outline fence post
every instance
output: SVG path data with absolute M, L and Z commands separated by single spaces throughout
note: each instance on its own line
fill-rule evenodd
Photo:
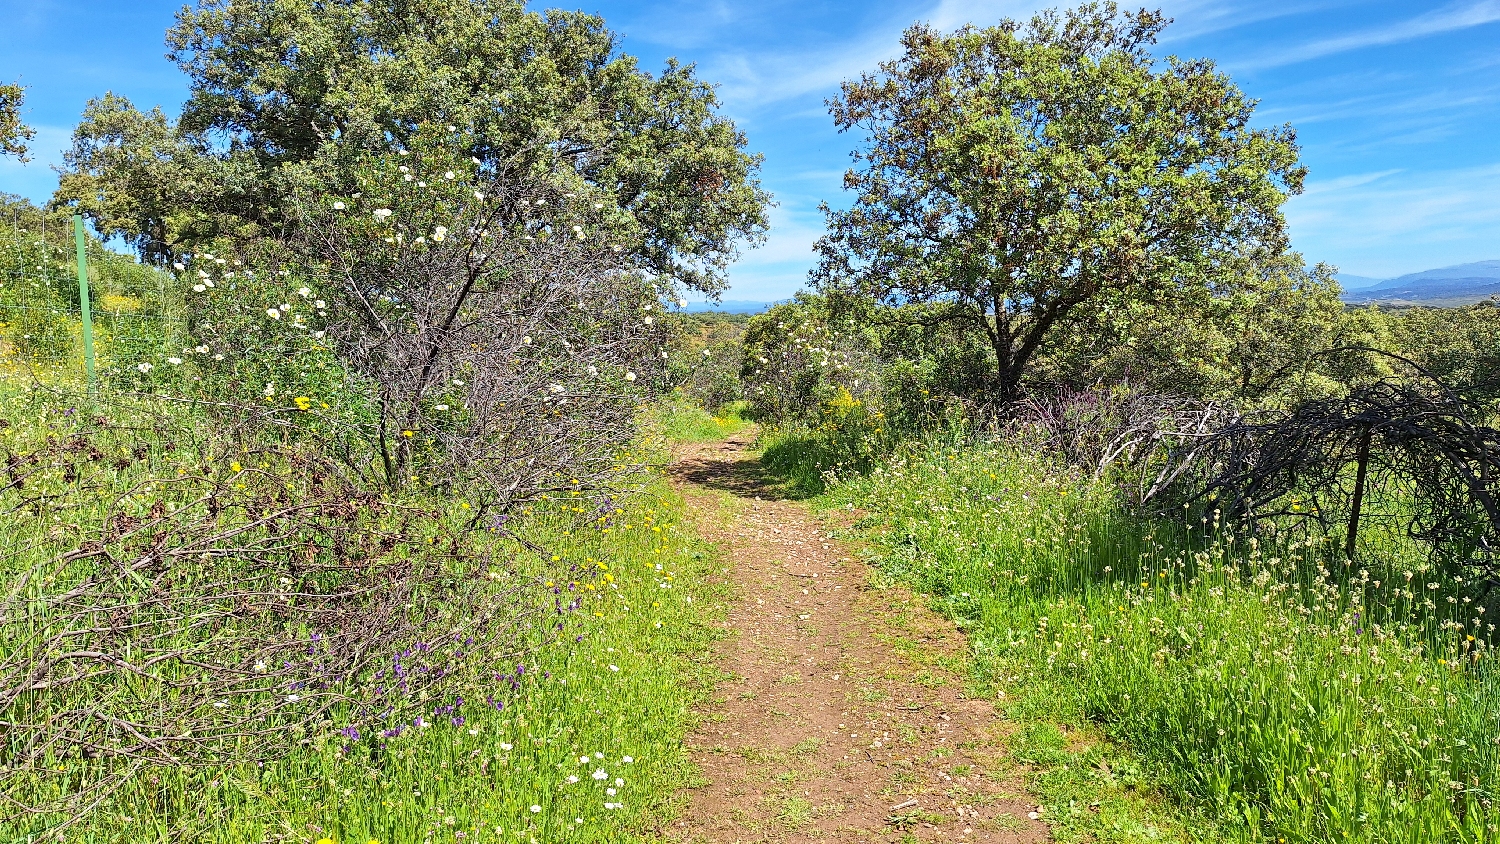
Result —
M 88 388 L 91 394 L 97 393 L 96 367 L 89 286 L 87 269 L 85 233 L 81 214 L 74 214 L 73 221 L 82 323 L 86 377 Z

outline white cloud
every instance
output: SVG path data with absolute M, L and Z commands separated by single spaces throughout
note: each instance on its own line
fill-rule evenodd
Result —
M 1500 257 L 1500 206 L 1493 201 L 1500 192 L 1500 162 L 1481 166 L 1442 171 L 1386 170 L 1312 183 L 1305 195 L 1291 199 L 1286 208 L 1295 247 L 1310 261 L 1328 261 L 1351 273 L 1373 277 L 1392 277 L 1429 268 Z
M 1314 41 L 1237 63 L 1236 67 L 1259 69 L 1283 66 L 1361 48 L 1393 44 L 1442 33 L 1474 27 L 1500 21 L 1500 0 L 1480 0 L 1480 2 L 1452 3 L 1442 8 L 1385 26 L 1366 29 L 1342 36 Z

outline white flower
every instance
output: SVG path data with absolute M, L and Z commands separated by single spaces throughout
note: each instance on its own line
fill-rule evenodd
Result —
M 194 349 L 197 353 L 202 354 L 207 354 L 210 348 L 206 345 L 199 345 Z
M 542 806 L 534 804 L 530 808 L 531 813 L 540 813 L 542 810 Z
M 435 410 L 441 411 L 445 411 L 449 410 L 449 405 L 445 404 L 439 404 L 435 406 Z
M 587 764 L 591 761 L 589 756 L 582 756 L 578 759 L 580 764 Z
M 205 292 L 207 288 L 206 289 L 205 285 L 200 283 L 195 285 L 191 288 L 196 292 Z
M 388 208 L 382 208 L 374 210 L 373 214 L 377 217 L 377 219 L 383 222 L 393 214 L 392 210 Z
M 137 369 L 143 374 L 149 373 L 154 368 L 152 364 L 145 362 L 143 362 L 137 365 Z
M 633 763 L 634 759 L 630 756 L 625 756 L 621 759 L 623 763 L 628 764 Z
M 582 234 L 582 227 L 579 225 L 573 225 L 572 230 L 577 234 Z
M 310 289 L 304 286 L 298 289 L 297 292 L 301 297 L 306 298 L 310 297 L 311 293 Z
M 278 320 L 281 318 L 281 314 L 279 310 L 275 308 L 269 308 L 266 312 L 268 317 L 274 320 Z
M 620 670 L 618 666 L 613 664 L 608 665 L 609 670 L 613 672 L 617 672 Z
M 332 207 L 336 210 L 345 210 L 346 206 L 342 201 L 335 201 Z
M 627 371 L 625 377 L 627 381 L 632 382 L 636 380 L 636 374 L 632 371 Z
M 320 310 L 324 309 L 328 306 L 324 300 L 319 299 L 314 302 L 314 307 Z
M 453 125 L 449 125 L 448 124 L 447 129 L 449 132 L 453 132 L 457 131 L 457 127 Z
M 168 363 L 174 365 L 179 365 L 183 363 L 183 359 L 178 357 L 170 357 L 166 359 Z
M 483 201 L 484 199 L 484 194 L 480 192 L 476 191 L 472 194 L 476 200 Z
M 617 789 L 612 787 L 606 789 L 606 794 L 612 797 L 617 794 Z
M 529 336 L 523 336 L 522 341 L 522 345 L 530 345 L 532 342 L 532 338 Z
M 710 356 L 710 350 L 706 348 L 702 350 L 702 354 L 705 358 Z
M 595 202 L 593 206 L 594 210 L 602 210 L 604 204 Z
M 211 289 L 215 286 L 213 281 L 208 279 L 204 279 L 203 283 L 206 287 Z
M 571 775 L 567 777 L 567 782 L 571 784 L 577 783 L 579 781 L 579 777 L 575 775 Z
M 262 672 L 266 671 L 267 665 L 262 661 L 257 661 L 253 669 L 257 672 Z
M 602 781 L 608 778 L 607 772 L 601 768 L 593 772 L 592 776 L 593 780 Z
M 399 155 L 403 157 L 409 155 L 409 151 L 405 149 L 398 150 Z
M 595 758 L 600 760 L 604 759 L 604 754 L 601 752 L 595 752 L 594 757 Z
M 202 279 L 207 279 L 211 276 L 205 271 L 200 269 L 197 272 L 198 277 Z
M 624 780 L 621 778 L 616 778 L 614 782 L 616 787 L 624 787 Z
M 648 316 L 644 318 L 644 324 L 649 325 L 653 324 L 653 317 Z
M 408 182 L 413 181 L 413 176 L 409 173 L 402 176 L 403 180 Z
M 556 394 L 562 393 L 565 389 L 561 384 L 549 384 L 548 388 L 549 392 Z
M 217 353 L 212 357 L 216 361 L 222 361 L 224 357 L 222 353 Z
M 398 168 L 399 172 L 404 173 L 409 173 L 409 168 L 405 165 L 400 165 Z
M 462 386 L 466 383 L 462 380 L 458 379 L 453 379 L 452 381 L 453 385 Z
M 178 271 L 183 271 L 186 269 L 185 265 L 179 262 L 174 262 L 173 267 Z
M 213 706 L 218 709 L 222 709 L 226 707 L 227 703 L 223 701 L 215 701 Z
M 448 180 L 453 180 L 455 177 L 455 173 L 451 170 L 444 173 L 444 178 Z
M 289 694 L 286 698 L 287 702 L 291 703 L 295 703 L 299 700 L 299 696 L 295 694 Z
M 327 332 L 320 330 L 313 333 L 313 337 L 318 339 L 322 339 Z
M 440 242 L 444 240 L 448 231 L 447 227 L 439 225 L 435 227 L 432 238 L 435 242 Z
M 501 742 L 500 744 L 500 748 L 505 751 L 509 751 L 513 748 L 513 744 Z

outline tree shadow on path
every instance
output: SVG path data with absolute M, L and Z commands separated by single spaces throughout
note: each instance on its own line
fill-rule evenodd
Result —
M 679 447 L 675 460 L 669 469 L 671 475 L 683 481 L 743 497 L 767 500 L 800 500 L 808 497 L 787 488 L 786 484 L 765 469 L 754 449 L 754 430 L 734 435 L 723 442 L 685 444 Z

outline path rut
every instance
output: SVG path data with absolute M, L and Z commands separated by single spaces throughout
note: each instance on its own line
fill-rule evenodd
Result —
M 1006 757 L 999 722 L 991 702 L 965 698 L 962 678 L 948 668 L 962 659 L 962 634 L 903 589 L 872 589 L 869 569 L 800 503 L 777 499 L 750 451 L 750 435 L 741 434 L 723 443 L 684 446 L 671 470 L 702 535 L 719 546 L 735 595 L 717 652 L 723 677 L 697 731 L 689 737 L 690 751 L 707 782 L 690 792 L 688 809 L 664 837 L 676 842 L 928 841 L 1035 842 L 1048 840 L 1047 828 Z

